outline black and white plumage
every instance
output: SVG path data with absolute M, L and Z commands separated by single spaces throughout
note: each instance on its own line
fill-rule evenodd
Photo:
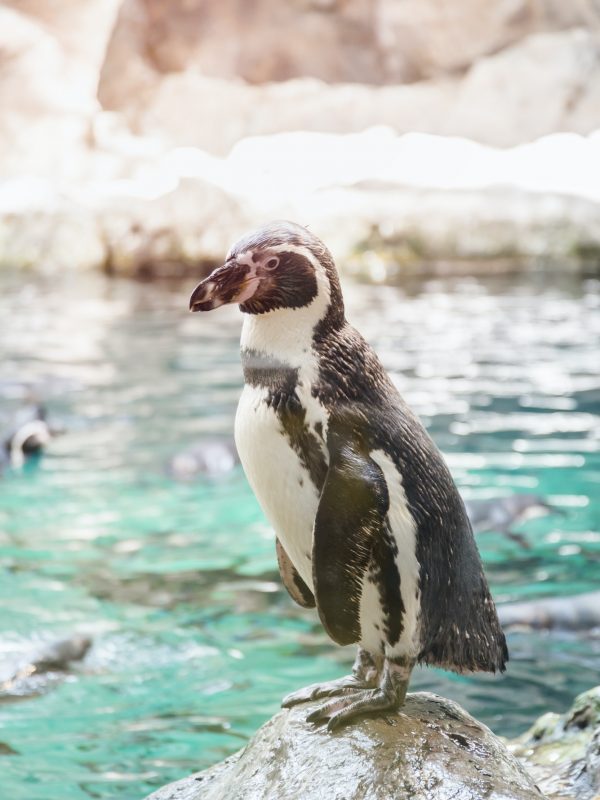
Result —
M 45 408 L 37 403 L 20 408 L 11 426 L 3 435 L 0 440 L 0 471 L 5 467 L 11 467 L 15 468 L 22 467 L 28 458 L 40 454 L 51 438 L 54 432 L 47 422 Z
M 282 579 L 292 598 L 302 606 L 316 606 L 325 629 L 335 642 L 360 646 L 352 676 L 296 692 L 284 700 L 284 706 L 319 697 L 332 697 L 308 719 L 329 719 L 330 729 L 359 713 L 374 713 L 402 704 L 412 667 L 418 662 L 460 671 L 503 671 L 508 654 L 464 506 L 439 451 L 394 387 L 373 350 L 345 318 L 343 300 L 334 261 L 324 244 L 302 226 L 277 221 L 241 239 L 230 251 L 224 264 L 196 287 L 189 302 L 192 311 L 207 311 L 227 303 L 238 303 L 244 315 L 241 345 L 245 384 L 236 415 L 235 436 L 240 458 L 250 483 L 277 536 L 277 553 Z

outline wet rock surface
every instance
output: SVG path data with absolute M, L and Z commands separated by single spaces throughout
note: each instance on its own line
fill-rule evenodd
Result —
M 529 730 L 510 745 L 510 749 L 524 764 L 539 786 L 549 798 L 572 798 L 576 800 L 593 800 L 600 795 L 600 685 L 578 696 L 569 711 L 564 714 L 548 713 L 539 718 Z
M 85 635 L 75 634 L 67 638 L 45 643 L 21 659 L 18 665 L 11 666 L 10 659 L 5 659 L 0 670 L 0 703 L 23 699 L 44 693 L 63 680 L 70 669 L 84 659 L 92 644 L 91 638 Z
M 529 776 L 498 738 L 453 702 L 428 693 L 410 694 L 402 712 L 378 719 L 364 719 L 333 734 L 304 721 L 314 703 L 279 712 L 259 730 L 244 749 L 214 767 L 162 788 L 150 796 L 149 800 L 265 800 L 272 798 L 314 800 L 431 800 L 540 800 L 543 796 Z

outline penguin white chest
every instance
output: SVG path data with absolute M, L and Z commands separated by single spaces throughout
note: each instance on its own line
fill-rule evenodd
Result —
M 299 452 L 294 447 L 277 412 L 267 403 L 268 391 L 265 387 L 246 385 L 239 401 L 235 423 L 235 441 L 246 476 L 266 516 L 299 574 L 312 591 L 312 548 L 313 528 L 319 500 L 319 493 Z M 300 398 L 305 412 L 305 423 L 313 436 L 314 445 L 321 448 L 323 458 L 327 459 L 326 450 L 321 445 L 322 437 L 315 432 L 315 426 L 320 422 L 319 432 L 324 434 L 326 423 L 322 406 L 308 393 L 302 392 Z

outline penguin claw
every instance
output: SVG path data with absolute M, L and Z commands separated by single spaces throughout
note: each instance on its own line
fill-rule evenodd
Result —
M 306 716 L 306 722 L 317 723 L 322 722 L 332 717 L 336 713 L 346 707 L 345 700 L 348 698 L 338 698 L 327 702 L 319 706 Z
M 306 718 L 307 722 L 321 722 L 328 718 L 327 731 L 333 732 L 357 716 L 362 715 L 384 715 L 389 712 L 397 710 L 400 704 L 399 699 L 395 692 L 388 692 L 381 688 L 360 691 L 349 697 L 340 698 L 322 705 L 309 714 Z
M 345 695 L 367 689 L 372 688 L 373 684 L 359 679 L 352 675 L 320 684 L 313 684 L 291 693 L 284 697 L 281 703 L 281 707 L 289 708 L 302 703 L 317 699 L 339 695 Z

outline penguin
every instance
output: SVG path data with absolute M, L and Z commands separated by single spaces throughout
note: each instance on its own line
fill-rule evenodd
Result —
M 197 442 L 172 457 L 167 466 L 167 473 L 176 480 L 185 481 L 190 481 L 199 476 L 209 479 L 215 479 L 220 478 L 232 472 L 238 464 L 239 460 L 233 439 L 224 437 L 212 437 Z
M 303 226 L 279 220 L 243 237 L 230 250 L 224 263 L 197 285 L 190 298 L 190 311 L 204 312 L 235 302 L 243 314 L 241 356 L 245 383 L 235 418 L 235 442 L 247 479 L 276 534 L 276 551 L 282 581 L 292 598 L 302 607 L 315 607 L 326 632 L 337 645 L 358 645 L 351 675 L 296 691 L 282 699 L 284 708 L 322 698 L 307 720 L 326 723 L 331 732 L 362 714 L 381 715 L 403 706 L 412 669 L 418 662 L 460 672 L 504 670 L 509 655 L 465 508 L 445 462 L 429 435 L 398 393 L 372 348 L 346 320 L 340 282 L 332 256 L 322 241 Z
M 0 444 L 0 469 L 5 466 L 16 468 L 22 467 L 28 458 L 40 454 L 48 443 L 54 432 L 48 425 L 45 408 L 37 403 L 21 408 L 15 418 L 13 425 L 4 435 Z

